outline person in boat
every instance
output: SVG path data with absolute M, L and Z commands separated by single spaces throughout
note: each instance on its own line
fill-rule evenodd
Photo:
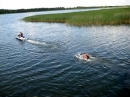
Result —
M 22 32 L 19 32 L 21 33 L 17 36 L 20 37 L 24 37 Z
M 89 59 L 90 57 L 88 53 L 84 53 L 86 54 L 82 54 L 84 60 L 85 59 Z

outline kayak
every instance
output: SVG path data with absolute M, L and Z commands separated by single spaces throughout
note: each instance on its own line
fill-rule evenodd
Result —
M 27 39 L 24 37 L 17 37 L 15 38 L 21 41 L 23 41 Z

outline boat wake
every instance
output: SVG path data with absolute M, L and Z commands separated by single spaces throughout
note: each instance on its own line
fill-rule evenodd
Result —
M 28 42 L 24 45 L 24 49 L 25 49 L 29 51 L 39 53 L 50 52 L 54 52 L 59 50 L 61 48 L 59 46 L 54 43 L 49 43 L 48 41 L 48 43 L 43 41 L 39 41 L 30 39 L 27 39 L 26 42 Z
M 43 45 L 44 46 L 49 45 L 45 42 L 41 42 L 33 40 L 28 40 L 26 41 L 32 44 Z

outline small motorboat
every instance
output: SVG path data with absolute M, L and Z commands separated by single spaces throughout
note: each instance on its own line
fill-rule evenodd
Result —
M 75 55 L 75 57 L 81 60 L 85 60 L 86 61 L 90 59 L 89 55 L 87 54 L 82 54 L 84 53 Z
M 21 41 L 24 41 L 28 38 L 22 37 L 17 37 L 15 38 Z

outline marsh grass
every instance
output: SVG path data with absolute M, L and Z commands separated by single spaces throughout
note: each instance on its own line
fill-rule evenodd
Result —
M 77 12 L 67 13 L 59 14 L 55 14 L 39 15 L 27 17 L 23 19 L 24 21 L 35 22 L 55 22 L 66 23 L 72 25 L 82 26 L 99 25 L 115 25 L 126 24 L 130 24 L 130 8 L 117 8 L 113 9 L 107 9 L 92 11 Z

